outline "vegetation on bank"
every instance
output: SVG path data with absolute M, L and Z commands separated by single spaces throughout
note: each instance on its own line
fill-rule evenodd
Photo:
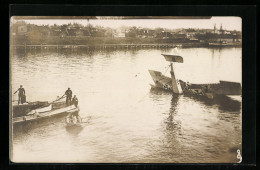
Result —
M 86 26 L 76 23 L 71 24 L 55 25 L 39 25 L 29 24 L 23 21 L 17 21 L 11 25 L 10 31 L 11 37 L 11 44 L 14 45 L 39 45 L 43 44 L 50 45 L 91 45 L 93 46 L 105 44 L 156 44 L 185 43 L 208 43 L 212 42 L 214 43 L 218 41 L 233 43 L 241 42 L 242 34 L 238 31 L 230 31 L 222 29 L 222 25 L 218 30 L 214 25 L 214 29 L 171 29 L 157 28 L 153 29 L 137 27 L 125 27 L 114 29 L 110 28 L 106 28 L 99 26 L 93 26 L 89 24 Z

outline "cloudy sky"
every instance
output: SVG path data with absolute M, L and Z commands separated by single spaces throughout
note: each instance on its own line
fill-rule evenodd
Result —
M 39 25 L 46 24 L 52 25 L 55 24 L 60 25 L 70 23 L 80 23 L 84 25 L 86 25 L 89 23 L 96 26 L 98 25 L 101 26 L 113 28 L 117 28 L 123 26 L 131 26 L 151 28 L 157 28 L 157 27 L 173 29 L 180 28 L 198 28 L 203 29 L 207 28 L 212 29 L 214 28 L 214 24 L 217 24 L 216 25 L 219 30 L 221 23 L 224 30 L 233 30 L 242 31 L 242 19 L 239 17 L 213 17 L 210 19 L 104 19 L 90 19 L 89 21 L 86 19 L 58 19 L 60 20 L 54 19 L 42 19 L 24 20 L 28 23 L 31 23 Z

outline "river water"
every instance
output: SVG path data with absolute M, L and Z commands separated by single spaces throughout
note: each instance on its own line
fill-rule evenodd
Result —
M 237 155 L 237 149 L 242 150 L 242 119 L 241 96 L 233 97 L 240 102 L 239 107 L 231 105 L 222 106 L 218 104 L 211 104 L 181 95 L 175 95 L 157 90 L 151 90 L 150 86 L 153 82 L 147 69 L 159 70 L 169 76 L 168 64 L 161 54 L 180 54 L 184 59 L 184 63 L 175 63 L 174 68 L 177 78 L 194 83 L 213 83 L 222 80 L 242 82 L 242 48 L 209 49 L 205 48 L 185 48 L 183 49 L 154 49 L 72 52 L 30 52 L 26 54 L 16 53 L 10 58 L 11 64 L 11 90 L 16 91 L 22 83 L 26 91 L 27 101 L 50 101 L 55 100 L 57 96 L 62 96 L 69 86 L 79 99 L 80 115 L 87 123 L 82 124 L 81 128 L 70 129 L 66 127 L 65 118 L 54 119 L 14 134 L 11 148 L 14 162 L 63 162 L 72 163 L 76 162 L 87 163 L 215 163 L 238 162 Z M 17 99 L 17 95 L 12 95 L 13 99 Z

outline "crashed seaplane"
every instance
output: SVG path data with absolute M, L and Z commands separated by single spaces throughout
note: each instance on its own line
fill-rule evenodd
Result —
M 149 72 L 155 84 L 156 85 L 151 85 L 153 89 L 154 88 L 158 88 L 175 93 L 176 94 L 182 94 L 193 97 L 207 99 L 211 100 L 222 96 L 231 95 L 242 95 L 241 84 L 236 82 L 223 81 L 219 81 L 219 83 L 209 84 L 194 84 L 180 80 L 176 79 L 173 67 L 173 62 L 179 63 L 183 63 L 183 59 L 181 56 L 177 55 L 172 55 L 162 54 L 165 58 L 166 61 L 170 62 L 171 71 L 170 69 L 171 78 L 164 75 L 160 72 L 159 71 L 149 70 Z

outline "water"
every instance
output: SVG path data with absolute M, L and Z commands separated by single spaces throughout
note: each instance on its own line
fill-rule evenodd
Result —
M 149 74 L 148 69 L 166 72 L 168 64 L 160 54 L 173 54 L 173 49 L 164 50 L 160 49 L 145 49 L 141 50 L 113 51 L 101 51 L 55 53 L 51 52 L 21 54 L 17 53 L 11 57 L 12 91 L 16 91 L 21 83 L 25 88 L 28 101 L 51 101 L 64 94 L 65 91 L 69 86 L 79 99 L 80 115 L 88 121 L 80 128 L 70 129 L 66 127 L 65 118 L 59 118 L 40 124 L 14 135 L 13 140 L 13 162 L 67 162 L 100 163 L 214 163 L 237 162 L 237 149 L 242 149 L 242 112 L 240 107 L 229 105 L 224 107 L 218 104 L 210 104 L 181 95 L 175 95 L 159 91 L 150 90 L 150 86 L 153 82 Z M 209 49 L 205 48 L 188 48 L 178 50 L 184 59 L 184 63 L 174 65 L 177 78 L 194 83 L 207 83 L 222 80 L 241 82 L 242 76 L 242 48 Z M 241 96 L 237 98 L 241 103 Z M 18 98 L 14 94 L 13 99 Z M 170 75 L 168 70 L 166 75 Z

